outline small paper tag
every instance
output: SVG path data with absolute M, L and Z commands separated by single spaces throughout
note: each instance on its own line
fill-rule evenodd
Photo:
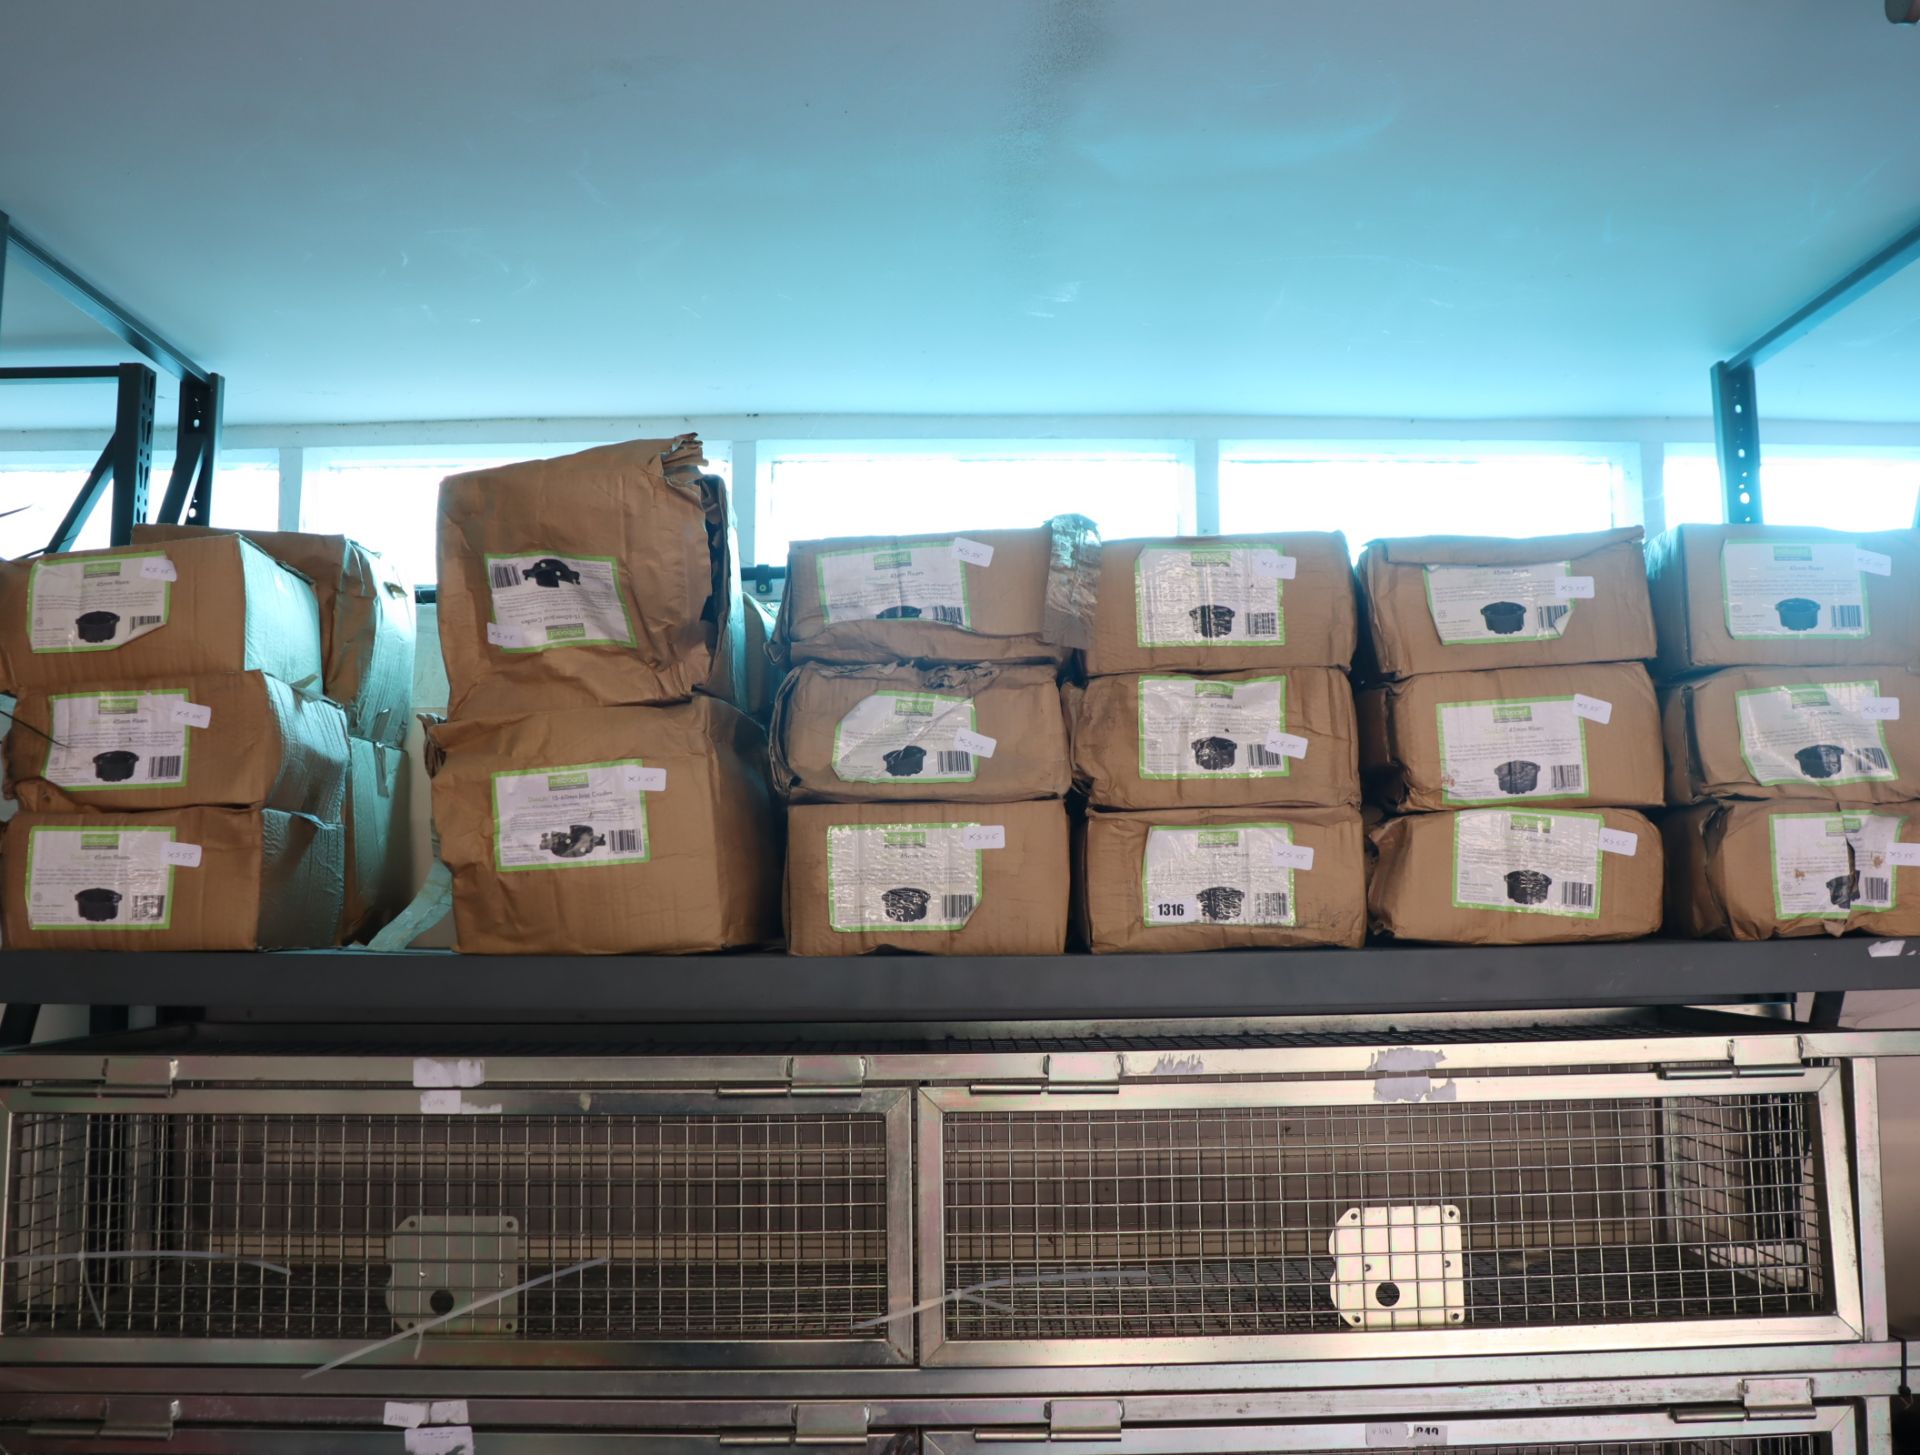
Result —
M 1001 849 L 1005 847 L 1005 825 L 972 825 L 962 828 L 962 846 L 978 849 Z
M 1868 956 L 1876 958 L 1897 957 L 1904 953 L 1906 941 L 1902 938 L 1876 940 L 1869 942 L 1867 949 Z
M 1308 754 L 1309 742 L 1305 738 L 1281 732 L 1274 732 L 1267 735 L 1264 746 L 1267 751 L 1285 757 L 1299 759 L 1303 758 Z
M 1911 843 L 1895 841 L 1887 846 L 1887 858 L 1890 863 L 1899 866 L 1911 866 L 1920 865 L 1920 843 Z
M 163 846 L 162 855 L 163 861 L 173 866 L 193 868 L 199 867 L 202 861 L 202 846 L 196 843 L 183 843 L 175 842 Z
M 1896 697 L 1868 697 L 1860 700 L 1859 708 L 1861 716 L 1868 719 L 1889 720 L 1898 720 L 1900 716 L 1900 699 Z
M 1601 851 L 1631 858 L 1637 854 L 1638 836 L 1636 832 L 1602 828 L 1599 835 Z
M 1855 558 L 1858 569 L 1865 573 L 1883 576 L 1891 576 L 1892 562 L 1890 556 L 1864 549 L 1856 549 Z
M 453 1059 L 415 1058 L 413 1065 L 413 1085 L 418 1088 L 476 1087 L 485 1084 L 486 1064 L 484 1059 Z
M 1252 573 L 1256 576 L 1271 579 L 1294 580 L 1297 573 L 1297 559 L 1283 555 L 1276 550 L 1257 549 L 1251 553 L 1250 562 Z
M 470 1423 L 468 1402 L 464 1400 L 453 1400 L 449 1401 L 436 1401 L 431 1404 L 427 1420 L 428 1425 L 466 1425 Z
M 177 569 L 169 558 L 162 556 L 143 558 L 140 563 L 139 575 L 146 579 L 172 582 L 178 579 Z
M 457 1089 L 422 1090 L 419 1099 L 420 1112 L 424 1114 L 458 1114 L 461 1108 L 461 1092 Z
M 1582 694 L 1575 693 L 1573 700 L 1573 710 L 1575 715 L 1604 725 L 1609 723 L 1612 709 L 1610 702 Z
M 1272 853 L 1272 863 L 1277 867 L 1305 871 L 1314 868 L 1315 850 L 1311 846 L 1281 843 L 1274 846 Z
M 1407 1424 L 1392 1422 L 1388 1423 L 1370 1423 L 1366 1425 L 1366 1443 L 1369 1448 L 1411 1448 L 1444 1446 L 1448 1444 L 1447 1425 L 1431 1422 Z
M 953 741 L 957 749 L 979 758 L 992 758 L 997 746 L 997 739 L 964 729 L 955 730 Z
M 517 627 L 490 621 L 486 628 L 486 637 L 489 644 L 500 647 L 517 648 L 525 645 L 522 631 Z
M 658 792 L 665 791 L 667 783 L 666 769 L 628 765 L 622 768 L 622 784 L 624 788 L 646 792 Z
M 476 1455 L 473 1429 L 465 1425 L 447 1425 L 443 1426 L 425 1426 L 406 1430 L 403 1437 L 407 1455 Z
M 386 1402 L 384 1407 L 383 1424 L 389 1427 L 413 1429 L 427 1422 L 428 1406 L 420 1403 Z
M 210 725 L 211 715 L 211 707 L 180 700 L 174 700 L 170 715 L 174 721 L 193 728 L 206 728 Z
M 955 557 L 968 564 L 984 567 L 991 566 L 994 555 L 994 547 L 988 544 L 962 537 L 956 537 L 952 544 L 952 552 Z
M 1560 599 L 1592 599 L 1595 595 L 1595 578 L 1591 576 L 1564 576 L 1554 578 L 1554 589 L 1556 597 Z

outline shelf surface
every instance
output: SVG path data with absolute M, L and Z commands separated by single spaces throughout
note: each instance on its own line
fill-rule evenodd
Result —
M 613 1012 L 632 1022 L 723 1023 L 1178 1018 L 1722 1003 L 1803 992 L 1920 989 L 1920 943 L 1849 937 L 1749 943 L 1666 940 L 1541 947 L 1380 946 L 1365 949 L 1114 956 L 805 958 L 759 954 L 695 957 L 464 956 L 445 952 L 133 953 L 51 951 L 0 953 L 0 1002 L 405 1012 L 457 1021 L 465 1011 Z

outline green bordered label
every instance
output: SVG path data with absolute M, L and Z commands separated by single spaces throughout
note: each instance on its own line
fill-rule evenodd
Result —
M 879 692 L 862 699 L 836 725 L 833 748 L 834 771 L 841 781 L 892 784 L 909 791 L 915 784 L 973 782 L 978 776 L 978 757 L 955 739 L 959 734 L 977 734 L 976 708 L 971 698 L 943 694 Z
M 981 825 L 903 822 L 877 825 L 834 825 L 827 828 L 829 922 L 833 930 L 846 933 L 951 931 L 963 929 L 985 894 L 982 850 L 969 843 L 967 830 Z
M 1443 800 L 1449 804 L 1497 803 L 1529 798 L 1585 797 L 1590 791 L 1585 719 L 1576 714 L 1574 696 L 1444 703 L 1435 707 Z
M 1854 914 L 1886 912 L 1896 907 L 1898 882 L 1889 847 L 1898 841 L 1906 816 L 1865 812 L 1801 814 L 1775 813 L 1769 818 L 1770 846 L 1776 916 L 1780 918 L 1846 919 Z
M 491 645 L 508 652 L 534 652 L 574 646 L 635 646 L 636 634 L 632 610 L 621 587 L 619 566 L 616 557 L 561 555 L 532 551 L 513 555 L 488 554 L 484 558 L 492 605 L 492 619 L 486 631 Z
M 1722 597 L 1727 632 L 1735 640 L 1856 639 L 1871 635 L 1866 566 L 1884 575 L 1887 557 L 1863 551 L 1852 542 L 1726 541 L 1721 548 Z
M 1569 561 L 1506 566 L 1425 566 L 1424 575 L 1428 607 L 1441 643 L 1449 645 L 1556 640 L 1563 636 L 1579 600 L 1593 595 L 1593 578 L 1574 575 Z
M 1453 905 L 1457 908 L 1587 919 L 1600 918 L 1602 902 L 1602 833 L 1606 822 L 1600 813 L 1563 811 L 1463 810 L 1454 815 L 1453 872 Z
M 1864 782 L 1891 782 L 1899 775 L 1886 741 L 1883 713 L 1889 700 L 1880 697 L 1877 678 L 1748 689 L 1734 694 L 1742 757 L 1754 782 L 1771 786 L 1791 784 L 1823 789 Z
M 1189 676 L 1141 676 L 1137 685 L 1139 775 L 1144 780 L 1281 778 L 1289 776 L 1291 759 L 1268 745 L 1270 736 L 1287 732 L 1287 678 L 1278 675 L 1246 680 Z
M 174 866 L 166 860 L 166 849 L 176 841 L 174 828 L 129 826 L 104 819 L 96 827 L 37 826 L 28 830 L 26 877 L 28 924 L 35 931 L 139 932 L 168 929 L 171 924 Z
M 1142 915 L 1146 926 L 1216 925 L 1262 927 L 1296 925 L 1295 869 L 1287 863 L 1293 844 L 1293 826 L 1277 822 L 1193 827 L 1153 827 L 1148 830 L 1141 871 Z
M 1284 645 L 1286 640 L 1283 589 L 1285 579 L 1292 576 L 1294 562 L 1274 543 L 1225 541 L 1142 548 L 1136 560 L 1135 587 L 1138 644 L 1143 647 L 1252 647 Z
M 30 567 L 28 596 L 29 644 L 35 654 L 112 651 L 165 626 L 169 622 L 174 568 L 162 550 L 111 555 L 37 560 Z
M 119 692 L 58 694 L 50 698 L 53 742 L 48 743 L 42 777 L 71 793 L 178 787 L 188 782 L 192 730 L 175 716 L 176 707 L 189 701 L 187 689 L 140 688 Z
M 893 542 L 882 548 L 859 548 L 820 552 L 816 559 L 817 582 L 823 619 L 826 624 L 871 620 L 919 622 L 971 630 L 972 622 L 968 576 L 972 568 L 957 555 L 955 536 L 925 540 Z
M 645 793 L 652 772 L 638 758 L 497 772 L 492 775 L 496 869 L 502 872 L 539 871 L 646 862 L 651 858 Z

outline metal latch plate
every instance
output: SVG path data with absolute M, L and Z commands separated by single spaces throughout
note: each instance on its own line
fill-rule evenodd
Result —
M 1114 1439 L 1121 1436 L 1124 1411 L 1121 1401 L 1103 1400 L 1055 1400 L 1048 1404 L 1049 1439 L 1064 1441 Z
M 1459 1209 L 1452 1205 L 1392 1205 L 1347 1209 L 1329 1237 L 1329 1251 L 1336 1261 L 1331 1293 L 1342 1318 L 1350 1327 L 1387 1328 L 1461 1324 L 1465 1317 L 1465 1271 Z
M 517 1218 L 506 1216 L 412 1216 L 386 1239 L 390 1277 L 384 1298 L 398 1330 L 409 1330 L 473 1301 L 510 1290 L 522 1280 L 520 1226 Z M 464 1316 L 435 1325 L 435 1332 L 495 1334 L 517 1331 L 518 1294 L 508 1294 Z

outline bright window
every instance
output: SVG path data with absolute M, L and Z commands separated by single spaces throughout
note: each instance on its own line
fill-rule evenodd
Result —
M 1761 507 L 1767 524 L 1808 525 L 1863 531 L 1904 529 L 1913 525 L 1920 496 L 1920 450 L 1840 450 L 1773 445 L 1761 453 Z M 1710 446 L 1671 446 L 1666 451 L 1664 469 L 1665 523 L 1721 522 L 1725 517 L 1718 462 Z
M 96 457 L 89 455 L 24 453 L 0 457 L 0 511 L 16 512 L 0 517 L 0 556 L 12 558 L 45 549 L 87 477 Z M 277 527 L 279 482 L 277 462 L 272 452 L 230 455 L 223 452 L 217 464 L 212 519 L 214 525 L 240 529 L 272 529 Z M 75 549 L 99 549 L 109 545 L 112 485 L 108 482 L 75 543 Z M 170 453 L 157 452 L 149 473 L 148 499 L 150 514 L 164 494 L 173 463 Z
M 761 443 L 755 550 L 758 562 L 783 564 L 792 541 L 848 536 L 893 535 L 1037 526 L 1056 514 L 1077 512 L 1093 518 L 1106 539 L 1186 533 L 1193 529 L 1193 473 L 1185 445 L 1031 441 L 866 443 L 805 444 Z
M 1296 530 L 1342 531 L 1356 557 L 1366 541 L 1382 536 L 1461 535 L 1526 536 L 1600 530 L 1635 520 L 1626 454 L 1606 446 L 1403 445 L 1229 442 L 1222 445 L 1219 479 L 1221 531 L 1226 534 Z

